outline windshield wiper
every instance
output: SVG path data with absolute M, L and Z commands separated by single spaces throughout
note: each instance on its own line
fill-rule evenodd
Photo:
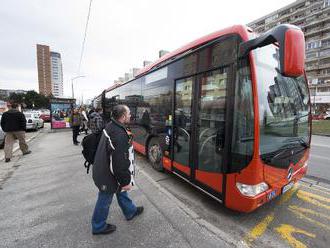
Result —
M 299 153 L 306 149 L 306 148 L 310 146 L 302 139 L 301 143 L 295 143 L 297 142 L 292 143 L 292 142 L 286 144 L 282 146 L 276 151 L 266 154 L 265 154 L 261 156 L 263 160 L 267 163 L 271 163 L 276 159 L 284 159 L 289 158 L 295 154 Z
M 293 144 L 299 144 L 305 148 L 309 148 L 310 147 L 309 143 L 306 142 L 303 138 L 299 137 L 295 137 L 293 138 L 289 138 L 283 141 L 283 143 L 287 143 L 287 145 L 291 146 Z M 286 146 L 285 144 L 284 147 Z

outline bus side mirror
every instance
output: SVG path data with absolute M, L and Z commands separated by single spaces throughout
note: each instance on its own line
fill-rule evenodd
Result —
M 284 24 L 277 26 L 267 32 L 256 38 L 242 43 L 240 44 L 239 53 L 239 58 L 241 58 L 248 55 L 249 52 L 257 48 L 263 47 L 272 44 L 277 43 L 279 44 L 280 72 L 282 75 L 290 77 L 296 77 L 301 75 L 304 73 L 305 53 L 305 44 L 304 35 L 300 28 L 296 26 L 287 24 Z
M 280 56 L 281 69 L 280 71 L 284 76 L 296 77 L 301 75 L 304 73 L 305 55 L 305 43 L 304 36 L 302 31 L 297 29 L 290 29 L 285 32 L 284 43 L 282 47 L 283 51 L 282 59 Z

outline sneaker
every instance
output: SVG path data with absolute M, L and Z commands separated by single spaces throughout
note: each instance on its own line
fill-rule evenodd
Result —
M 10 158 L 6 158 L 5 160 L 6 164 L 8 161 L 9 163 L 11 159 Z
M 129 221 L 136 217 L 137 216 L 141 214 L 142 214 L 143 210 L 144 212 L 144 207 L 143 206 L 139 206 L 138 205 L 137 210 L 133 216 L 127 219 Z
M 116 230 L 116 226 L 111 224 L 107 224 L 106 228 L 102 231 L 100 232 L 92 232 L 93 235 L 100 235 L 109 234 L 115 231 Z
M 26 155 L 31 153 L 33 151 L 29 150 L 25 152 L 24 151 L 23 155 Z

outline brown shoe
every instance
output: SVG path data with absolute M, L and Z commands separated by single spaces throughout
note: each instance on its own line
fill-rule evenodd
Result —
M 11 161 L 11 159 L 10 158 L 6 158 L 5 161 L 6 163 Z

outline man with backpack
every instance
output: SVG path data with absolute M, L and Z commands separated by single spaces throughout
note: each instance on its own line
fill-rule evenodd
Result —
M 95 184 L 99 190 L 98 197 L 92 219 L 92 231 L 93 235 L 113 233 L 116 229 L 116 226 L 111 224 L 106 223 L 109 212 L 109 208 L 115 193 L 116 195 L 118 203 L 126 219 L 131 220 L 142 213 L 144 209 L 142 206 L 136 206 L 129 197 L 127 192 L 135 185 L 134 178 L 135 171 L 134 164 L 134 153 L 132 143 L 132 135 L 125 125 L 129 123 L 131 117 L 129 108 L 125 105 L 118 105 L 113 108 L 112 114 L 113 118 L 110 123 L 106 126 L 101 137 L 94 160 L 93 167 L 93 179 Z

